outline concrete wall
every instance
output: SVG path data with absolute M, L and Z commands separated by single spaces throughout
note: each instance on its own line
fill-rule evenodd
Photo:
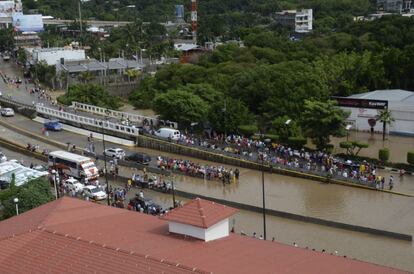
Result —
M 39 62 L 42 61 L 46 62 L 49 66 L 55 65 L 60 62 L 61 58 L 63 58 L 66 60 L 81 60 L 86 58 L 85 51 L 83 50 L 61 49 L 55 49 L 57 50 L 43 51 L 36 51 L 36 49 L 33 53 L 33 58 L 35 62 Z
M 206 229 L 190 225 L 173 222 L 169 221 L 169 231 L 173 233 L 190 236 L 196 238 L 206 241 L 207 242 L 229 236 L 229 221 L 227 217 L 226 219 L 221 221 Z
M 399 109 L 395 106 L 390 105 L 390 109 L 393 117 L 396 120 L 389 127 L 387 124 L 387 131 L 392 133 L 401 134 L 414 135 L 414 111 L 403 111 Z M 375 119 L 379 114 L 381 110 L 374 109 L 354 108 L 342 107 L 342 109 L 352 112 L 347 120 L 353 124 L 353 129 L 360 131 L 370 131 L 371 127 L 368 123 L 368 119 L 373 118 Z M 374 129 L 375 132 L 383 132 L 383 124 L 378 120 Z
M 206 242 L 226 237 L 229 235 L 229 219 L 227 218 L 215 224 L 207 229 L 205 233 L 205 240 Z
M 169 232 L 184 235 L 190 236 L 198 239 L 205 240 L 206 236 L 205 229 L 185 224 L 178 223 L 169 221 Z

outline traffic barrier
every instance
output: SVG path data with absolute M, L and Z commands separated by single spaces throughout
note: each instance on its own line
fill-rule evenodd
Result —
M 76 102 L 72 102 L 72 106 L 74 109 L 82 111 L 109 117 L 117 119 L 125 119 L 142 126 L 144 125 L 144 121 L 149 124 L 151 124 L 156 127 L 160 124 L 160 120 L 156 118 L 145 116 L 124 112 L 114 110 L 110 109 L 82 103 Z M 175 122 L 169 122 L 175 129 L 179 125 Z
M 395 239 L 407 241 L 412 241 L 412 235 L 367 227 L 355 225 L 333 221 L 302 215 L 281 211 L 270 209 L 266 209 L 265 211 L 267 215 L 285 218 L 303 222 L 311 223 L 319 225 L 332 227 L 346 230 L 359 232 L 373 235 L 386 237 Z M 263 208 L 255 206 L 222 199 L 219 199 L 197 194 L 190 193 L 184 191 L 176 190 L 175 194 L 184 198 L 193 199 L 197 197 L 240 209 L 254 212 L 259 213 L 263 213 Z
M 59 110 L 52 108 L 45 107 L 38 104 L 36 108 L 37 113 L 47 118 L 57 118 L 64 121 L 67 121 L 86 126 L 91 126 L 95 128 L 95 130 L 101 131 L 103 129 L 107 131 L 118 133 L 129 136 L 134 137 L 139 135 L 139 129 L 135 127 L 127 126 L 115 123 L 102 119 L 98 119 L 79 115 Z

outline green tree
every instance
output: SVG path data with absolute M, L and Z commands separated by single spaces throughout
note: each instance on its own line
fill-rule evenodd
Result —
M 278 117 L 272 121 L 271 126 L 271 132 L 273 132 L 279 136 L 281 142 L 286 142 L 290 136 L 291 137 L 300 136 L 301 134 L 301 130 L 299 124 L 286 115 Z
M 83 71 L 79 73 L 78 78 L 80 82 L 85 84 L 89 82 L 94 79 L 94 75 L 89 71 Z
M 161 117 L 161 119 L 168 120 L 176 121 L 177 122 L 185 127 L 189 127 L 192 122 L 201 122 L 205 120 L 208 109 L 207 103 L 200 98 L 200 97 L 189 92 L 181 89 L 177 89 L 175 90 L 171 90 L 165 93 L 157 95 L 154 100 L 154 109 Z
M 324 149 L 329 144 L 331 135 L 336 136 L 344 136 L 345 120 L 350 114 L 335 106 L 334 101 L 323 102 L 311 100 L 305 100 L 304 109 L 301 122 L 305 137 L 310 137 L 318 149 Z
M 385 140 L 386 130 L 387 125 L 391 125 L 395 120 L 392 116 L 392 114 L 390 110 L 388 109 L 384 109 L 386 110 L 380 111 L 379 117 L 378 115 L 378 120 L 383 123 L 383 141 Z
M 30 181 L 23 185 L 18 187 L 12 186 L 8 189 L 0 192 L 0 202 L 4 207 L 2 211 L 2 218 L 5 219 L 13 216 L 16 214 L 15 210 L 15 206 L 13 201 L 14 197 L 19 199 L 19 213 L 22 213 L 46 203 L 54 199 L 54 197 L 51 191 L 50 183 L 45 178 L 41 178 Z
M 346 149 L 348 155 L 357 156 L 361 150 L 361 149 L 370 147 L 369 146 L 369 144 L 356 141 L 352 141 L 348 142 L 349 141 L 343 141 L 345 142 L 340 142 L 340 147 Z
M 67 105 L 71 105 L 73 101 L 94 105 L 101 107 L 113 109 L 117 109 L 122 106 L 121 100 L 119 97 L 111 95 L 102 86 L 94 84 L 79 84 L 70 86 L 67 93 L 57 98 L 60 103 Z

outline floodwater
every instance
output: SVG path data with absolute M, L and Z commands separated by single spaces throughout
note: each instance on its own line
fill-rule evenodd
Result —
M 359 260 L 393 267 L 409 271 L 414 271 L 414 244 L 410 242 L 339 229 L 272 216 L 266 216 L 266 220 L 267 224 L 266 228 L 267 240 L 271 240 L 274 236 L 275 241 L 290 245 L 295 243 L 301 248 L 307 248 L 321 252 L 324 248 L 327 253 L 333 253 L 338 252 L 338 256 L 345 256 Z M 230 226 L 235 228 L 236 233 L 243 232 L 250 236 L 255 232 L 259 235 L 263 235 L 263 218 L 262 214 L 247 211 L 243 210 L 239 210 L 230 220 Z M 163 206 L 168 207 L 172 205 L 172 199 L 171 195 L 145 190 L 145 195 Z M 184 202 L 188 200 L 177 196 L 176 199 Z
M 386 135 L 386 139 L 383 143 L 382 134 L 375 134 L 371 135 L 370 133 L 353 131 L 350 131 L 349 136 L 349 141 L 356 140 L 369 144 L 369 148 L 360 150 L 359 155 L 374 158 L 378 158 L 378 152 L 380 148 L 386 147 L 390 149 L 390 162 L 397 162 L 406 163 L 407 157 L 407 151 L 414 151 L 414 137 L 408 137 L 392 135 Z M 343 149 L 339 148 L 339 142 L 346 141 L 346 137 L 340 138 L 335 138 L 331 138 L 331 143 L 335 145 L 335 153 L 345 152 Z

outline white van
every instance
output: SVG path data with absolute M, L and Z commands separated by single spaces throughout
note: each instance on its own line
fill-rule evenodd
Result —
M 155 135 L 159 137 L 166 138 L 168 139 L 169 138 L 172 140 L 179 140 L 181 133 L 180 135 L 180 131 L 177 130 L 172 128 L 161 128 L 155 132 Z

